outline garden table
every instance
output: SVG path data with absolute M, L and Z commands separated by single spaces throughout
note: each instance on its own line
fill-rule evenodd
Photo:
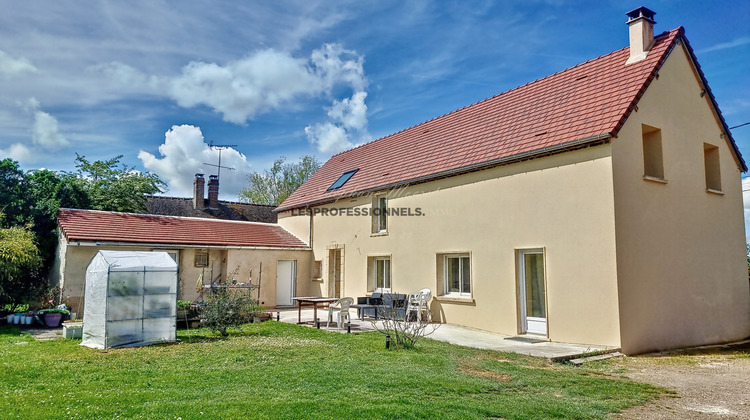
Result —
M 317 311 L 318 305 L 325 305 L 326 307 L 332 303 L 338 301 L 338 298 L 318 297 L 297 297 L 293 298 L 297 303 L 298 305 L 298 324 L 304 324 L 301 320 L 301 310 L 303 306 L 313 306 L 314 312 L 313 325 L 317 320 Z

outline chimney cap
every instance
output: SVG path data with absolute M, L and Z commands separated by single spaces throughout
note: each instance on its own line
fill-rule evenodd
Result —
M 195 176 L 197 178 L 203 178 L 204 174 L 202 173 L 196 173 Z
M 211 180 L 218 180 L 218 175 L 210 175 L 209 178 Z
M 656 13 L 653 11 L 643 6 L 640 7 L 626 13 L 629 18 L 628 23 L 640 18 L 644 18 L 652 23 L 656 23 L 653 18 Z

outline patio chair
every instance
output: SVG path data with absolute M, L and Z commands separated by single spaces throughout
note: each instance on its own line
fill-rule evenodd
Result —
M 426 288 L 413 293 L 409 295 L 405 317 L 406 322 L 410 322 L 413 313 L 414 321 L 419 321 L 422 317 L 422 311 L 425 311 L 425 319 L 429 322 L 431 318 L 431 314 L 427 304 L 431 298 L 431 293 L 430 289 Z
M 354 299 L 350 297 L 344 297 L 335 302 L 329 306 L 328 311 L 328 317 L 326 327 L 328 330 L 335 313 L 336 317 L 337 328 L 341 328 L 347 322 L 351 322 L 349 310 L 354 301 Z

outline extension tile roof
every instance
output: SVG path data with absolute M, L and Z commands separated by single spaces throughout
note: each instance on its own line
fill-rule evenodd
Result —
M 210 209 L 207 206 L 201 209 L 194 208 L 192 198 L 157 196 L 148 196 L 146 203 L 146 213 L 154 215 L 175 216 L 206 218 L 229 220 L 273 223 L 277 223 L 277 215 L 272 211 L 276 206 L 232 202 L 219 200 L 217 209 Z
M 307 248 L 307 244 L 278 225 L 274 224 L 181 217 L 149 215 L 88 210 L 60 209 L 58 216 L 58 223 L 63 234 L 68 241 L 87 241 L 160 244 L 222 246 L 293 248 Z
M 333 156 L 277 208 L 276 212 L 307 206 L 332 202 L 339 198 L 426 181 L 576 147 L 583 143 L 604 141 L 616 135 L 678 40 L 683 40 L 696 65 L 695 57 L 685 38 L 683 28 L 679 27 L 655 38 L 655 42 L 645 60 L 627 65 L 629 46 L 426 122 Z M 343 173 L 357 169 L 356 173 L 338 189 L 326 191 Z M 748 170 L 729 133 L 729 140 L 743 169 Z M 719 116 L 719 111 L 698 66 L 699 73 Z M 729 131 L 722 119 L 725 133 Z

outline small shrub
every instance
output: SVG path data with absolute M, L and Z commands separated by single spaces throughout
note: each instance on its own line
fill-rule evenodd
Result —
M 219 333 L 223 336 L 228 336 L 228 328 L 238 328 L 243 324 L 249 322 L 256 304 L 253 300 L 240 295 L 230 293 L 230 289 L 223 287 L 211 287 L 208 292 L 209 295 L 200 312 L 201 324 L 215 333 Z
M 431 318 L 428 311 L 426 318 L 419 315 L 409 320 L 405 320 L 399 316 L 399 309 L 392 306 L 382 306 L 380 310 L 384 316 L 380 320 L 380 324 L 376 321 L 371 321 L 374 329 L 390 338 L 390 347 L 395 349 L 404 348 L 409 349 L 414 348 L 418 340 L 422 337 L 432 334 L 440 325 L 431 323 Z

